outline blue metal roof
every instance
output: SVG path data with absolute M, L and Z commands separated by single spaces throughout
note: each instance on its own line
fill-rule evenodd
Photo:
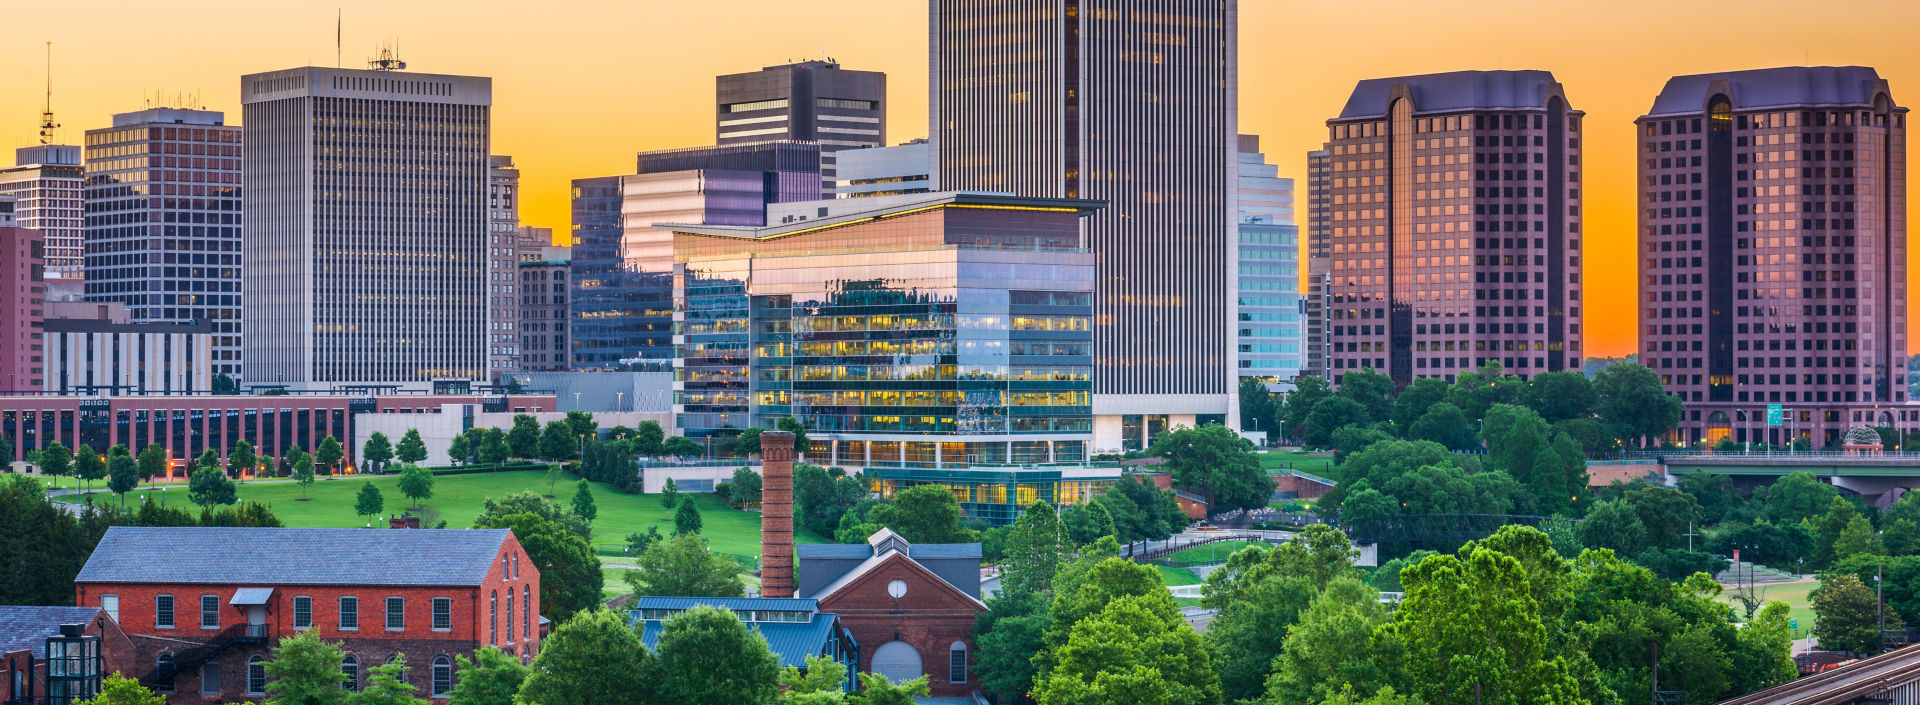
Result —
M 818 601 L 814 599 L 795 598 L 699 597 L 644 596 L 637 599 L 632 609 L 657 609 L 682 610 L 697 606 L 709 606 L 725 608 L 736 612 L 756 610 L 779 611 L 818 611 Z
M 98 607 L 27 606 L 0 606 L 0 654 L 29 649 L 36 658 L 45 658 L 45 638 L 59 635 L 60 624 L 71 623 L 90 624 L 101 611 Z
M 238 588 L 228 603 L 233 606 L 247 606 L 266 605 L 271 597 L 273 588 Z
M 483 584 L 511 531 L 476 529 L 436 530 L 204 527 L 111 527 L 74 581 L 78 583 L 137 583 L 156 584 L 474 586 Z

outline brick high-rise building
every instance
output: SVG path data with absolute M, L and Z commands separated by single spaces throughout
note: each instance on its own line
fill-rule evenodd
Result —
M 1332 172 L 1330 148 L 1308 151 L 1306 187 L 1307 199 L 1305 236 L 1307 252 L 1307 263 L 1303 277 L 1306 287 L 1301 303 L 1305 329 L 1305 351 L 1302 371 L 1304 375 L 1327 377 L 1327 333 L 1330 326 L 1327 302 L 1330 260 L 1329 256 L 1332 221 Z
M 1805 437 L 1817 448 L 1835 443 L 1853 425 L 1912 428 L 1920 413 L 1906 410 L 1906 108 L 1894 104 L 1887 81 L 1868 67 L 1791 67 L 1674 77 L 1665 85 L 1648 114 L 1638 119 L 1641 358 L 1687 406 L 1677 441 L 1729 439 L 1779 444 Z M 1769 423 L 1771 405 L 1781 406 L 1776 425 Z
M 488 155 L 487 300 L 487 361 L 489 378 L 499 379 L 516 371 L 520 357 L 518 330 L 519 302 L 517 291 L 520 276 L 518 264 L 520 260 L 518 200 L 520 172 L 510 155 Z
M 82 189 L 84 176 L 80 147 L 69 145 L 41 145 L 16 148 L 16 166 L 0 168 L 0 194 L 11 194 L 17 198 L 14 214 L 15 226 L 39 231 L 45 240 L 46 262 L 44 276 L 51 279 L 78 279 L 83 273 L 84 226 Z
M 19 227 L 14 217 L 17 198 L 0 193 L 0 371 L 2 388 L 11 393 L 36 390 L 43 384 L 45 364 L 41 330 L 45 295 L 44 272 L 46 257 L 45 237 L 40 231 Z
M 1570 107 L 1562 86 L 1546 71 L 1465 71 L 1360 81 L 1340 116 L 1329 120 L 1333 218 L 1329 246 L 1330 376 L 1369 367 L 1404 385 L 1419 377 L 1447 378 L 1493 361 L 1522 377 L 1553 370 L 1580 369 L 1580 130 L 1582 113 Z

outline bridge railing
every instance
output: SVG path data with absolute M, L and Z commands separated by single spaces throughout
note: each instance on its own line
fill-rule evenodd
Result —
M 1862 459 L 1885 458 L 1899 458 L 1920 460 L 1920 451 L 1848 451 L 1814 450 L 1801 451 L 1767 450 L 1743 451 L 1739 450 L 1706 452 L 1686 450 L 1682 451 L 1623 451 L 1608 453 L 1589 462 L 1625 462 L 1633 460 L 1643 460 L 1660 461 L 1670 459 L 1688 460 L 1706 458 L 1767 458 L 1787 460 L 1807 458 L 1857 458 Z

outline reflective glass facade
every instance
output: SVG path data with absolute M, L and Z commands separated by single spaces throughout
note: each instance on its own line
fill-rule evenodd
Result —
M 623 200 L 620 175 L 573 180 L 571 203 L 572 243 L 570 312 L 571 316 L 571 368 L 577 370 L 617 370 L 643 365 L 647 360 L 662 365 L 672 358 L 671 324 L 672 286 L 668 272 L 644 273 L 626 267 L 619 249 L 623 231 L 621 209 Z
M 1298 377 L 1304 364 L 1304 337 L 1300 287 L 1299 229 L 1294 223 L 1294 180 L 1277 177 L 1277 166 L 1265 162 L 1257 135 L 1240 135 L 1238 177 L 1238 268 L 1237 333 L 1239 376 L 1257 378 L 1273 389 Z
M 807 425 L 816 440 L 809 459 L 849 466 L 937 468 L 1084 461 L 1091 429 L 1092 255 L 1080 246 L 1077 220 L 1090 202 L 932 193 L 925 199 L 825 221 L 761 228 L 675 227 L 676 410 L 680 427 L 694 438 L 749 426 L 768 427 L 790 414 Z

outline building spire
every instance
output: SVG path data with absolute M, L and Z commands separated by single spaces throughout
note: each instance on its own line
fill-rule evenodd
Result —
M 54 121 L 54 116 L 51 106 L 51 42 L 46 42 L 46 86 L 45 101 L 39 127 L 39 144 L 47 145 L 52 143 L 54 131 L 61 126 Z

